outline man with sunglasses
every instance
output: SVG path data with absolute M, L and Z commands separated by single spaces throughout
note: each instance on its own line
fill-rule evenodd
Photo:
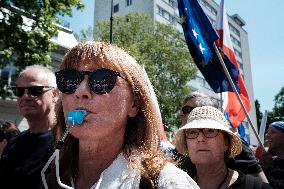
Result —
M 218 105 L 214 104 L 210 97 L 204 94 L 197 91 L 193 92 L 189 95 L 183 100 L 182 107 L 180 113 L 181 123 L 181 127 L 185 125 L 186 124 L 189 113 L 196 107 L 207 106 L 212 106 L 218 108 Z
M 40 172 L 47 160 L 48 159 L 52 144 L 52 136 L 51 129 L 56 122 L 55 115 L 55 105 L 59 97 L 59 93 L 56 88 L 56 81 L 55 76 L 52 71 L 42 66 L 36 65 L 28 67 L 21 72 L 16 83 L 18 85 L 12 88 L 14 94 L 17 98 L 17 104 L 19 111 L 28 122 L 29 129 L 21 133 L 16 137 L 10 140 L 3 152 L 0 163 L 0 177 L 1 183 L 0 188 L 31 188 L 29 189 L 37 188 L 41 180 Z

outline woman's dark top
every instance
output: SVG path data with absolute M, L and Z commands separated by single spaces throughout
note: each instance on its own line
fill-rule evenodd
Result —
M 227 188 L 230 189 L 272 189 L 272 188 L 269 184 L 265 183 L 263 183 L 260 179 L 260 178 L 252 176 L 253 175 L 244 175 L 243 173 L 239 173 L 239 177 L 238 178 L 232 185 Z

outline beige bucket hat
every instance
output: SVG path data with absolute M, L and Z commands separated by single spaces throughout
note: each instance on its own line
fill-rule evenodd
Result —
M 175 144 L 178 151 L 184 155 L 188 156 L 188 152 L 187 148 L 186 141 L 184 134 L 184 130 L 187 129 L 200 128 L 200 129 L 204 128 L 217 129 L 228 134 L 230 138 L 230 145 L 228 153 L 230 159 L 231 158 L 236 156 L 241 153 L 242 147 L 242 143 L 240 137 L 235 134 L 230 130 L 228 121 L 226 119 L 221 111 L 211 106 L 201 106 L 203 107 L 198 107 L 194 108 L 190 114 L 189 114 L 187 122 L 184 126 L 179 129 L 176 135 L 175 140 Z

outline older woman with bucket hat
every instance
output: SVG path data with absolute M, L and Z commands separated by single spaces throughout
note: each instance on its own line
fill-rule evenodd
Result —
M 201 189 L 240 189 L 238 188 L 262 189 L 271 188 L 268 184 L 264 183 L 258 178 L 240 173 L 227 167 L 227 160 L 236 156 L 241 152 L 242 148 L 241 139 L 229 129 L 229 125 L 222 112 L 215 108 L 210 106 L 201 106 L 193 109 L 191 113 L 189 114 L 187 122 L 184 126 L 180 128 L 176 135 L 176 141 L 175 141 L 177 150 L 184 155 L 189 156 L 191 160 L 196 166 L 197 172 L 194 178 Z

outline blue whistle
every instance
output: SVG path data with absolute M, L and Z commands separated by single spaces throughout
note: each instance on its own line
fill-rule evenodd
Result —
M 78 125 L 82 124 L 85 117 L 87 113 L 86 110 L 76 110 L 69 112 L 67 115 L 67 123 L 70 124 L 80 124 Z

